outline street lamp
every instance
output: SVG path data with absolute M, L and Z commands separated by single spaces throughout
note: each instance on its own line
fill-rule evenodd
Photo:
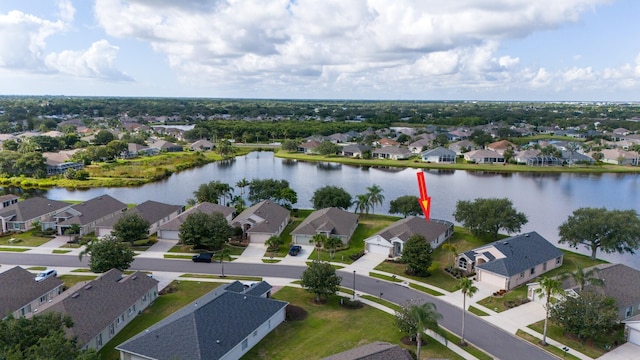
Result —
M 356 291 L 355 283 L 356 277 L 356 270 L 353 270 L 353 301 L 355 301 Z
M 566 358 L 566 355 L 567 353 L 570 349 L 568 347 L 564 346 L 562 349 L 564 352 L 564 358 Z

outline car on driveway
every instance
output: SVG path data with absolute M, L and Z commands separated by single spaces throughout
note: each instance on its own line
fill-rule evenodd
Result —
M 39 282 L 44 280 L 50 277 L 56 277 L 57 275 L 57 271 L 53 269 L 49 269 L 39 273 L 35 278 L 35 281 Z
M 192 258 L 192 261 L 195 262 L 202 262 L 211 263 L 214 254 L 212 253 L 201 253 L 196 255 L 195 254 Z
M 289 250 L 289 255 L 294 256 L 296 256 L 301 252 L 302 248 L 300 245 L 292 245 Z

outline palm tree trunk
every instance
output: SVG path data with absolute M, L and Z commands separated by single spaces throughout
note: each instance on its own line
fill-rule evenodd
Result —
M 546 309 L 545 318 L 543 331 L 543 335 L 542 344 L 545 345 L 547 344 L 546 340 L 547 332 L 547 327 L 549 314 L 550 300 L 551 292 L 549 291 L 547 292 Z
M 416 350 L 417 355 L 417 359 L 420 360 L 421 341 L 421 334 L 419 331 L 417 334 L 417 352 Z
M 465 345 L 464 335 L 465 323 L 466 302 L 466 293 L 463 292 L 463 299 L 462 318 L 461 337 L 461 345 Z

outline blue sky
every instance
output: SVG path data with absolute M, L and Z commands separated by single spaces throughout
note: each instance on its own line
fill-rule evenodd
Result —
M 312 99 L 597 101 L 640 101 L 640 27 L 636 26 L 640 5 L 638 0 L 399 0 L 191 0 L 187 1 L 169 0 L 1 0 L 0 5 L 0 95 L 44 95 Z

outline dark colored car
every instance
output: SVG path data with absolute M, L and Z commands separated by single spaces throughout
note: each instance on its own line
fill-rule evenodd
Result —
M 195 262 L 202 262 L 211 263 L 214 253 L 201 253 L 196 255 L 195 254 L 192 258 L 192 261 Z
M 292 245 L 289 250 L 289 255 L 294 256 L 298 255 L 301 252 L 302 248 L 301 246 L 297 245 Z

